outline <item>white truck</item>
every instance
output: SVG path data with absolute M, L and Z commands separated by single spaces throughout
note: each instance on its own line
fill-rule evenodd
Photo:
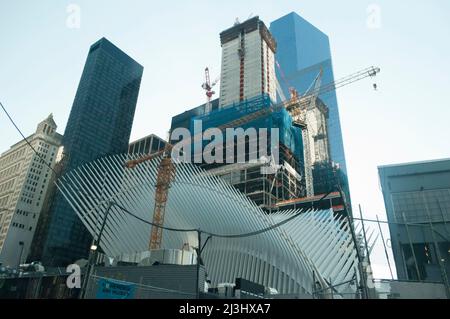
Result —
M 45 271 L 45 269 L 41 262 L 35 262 L 37 261 L 26 264 L 21 264 L 20 267 L 20 271 L 24 273 L 25 274 L 29 273 L 33 273 L 40 272 L 41 273 Z

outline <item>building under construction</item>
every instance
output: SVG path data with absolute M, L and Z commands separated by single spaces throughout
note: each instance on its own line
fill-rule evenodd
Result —
M 324 204 L 338 212 L 345 212 L 345 199 L 348 195 L 347 186 L 344 182 L 346 178 L 331 158 L 328 129 L 328 108 L 319 97 L 320 93 L 332 91 L 337 88 L 377 74 L 380 70 L 372 67 L 349 76 L 339 81 L 322 85 L 322 69 L 317 75 L 307 91 L 300 94 L 294 89 L 290 89 L 290 97 L 286 99 L 275 75 L 275 55 L 277 48 L 276 42 L 262 21 L 257 16 L 242 23 L 238 23 L 220 34 L 222 50 L 222 63 L 220 79 L 220 99 L 210 100 L 215 92 L 211 89 L 218 81 L 210 82 L 208 67 L 206 71 L 206 82 L 201 86 L 206 90 L 207 102 L 200 106 L 173 117 L 171 125 L 171 133 L 177 128 L 188 129 L 192 137 L 216 127 L 223 132 L 229 128 L 254 129 L 258 132 L 256 138 L 245 135 L 231 141 L 215 141 L 213 153 L 218 160 L 212 163 L 203 160 L 201 156 L 208 143 L 191 141 L 190 160 L 213 174 L 220 177 L 233 185 L 266 211 L 279 210 L 293 205 L 297 208 L 322 208 Z M 245 150 L 245 161 L 239 160 L 236 155 L 239 148 Z M 259 133 L 265 129 L 270 135 L 263 142 Z M 275 140 L 279 141 L 276 151 L 277 159 L 272 153 Z M 272 128 L 278 128 L 278 136 L 272 136 Z M 179 141 L 171 138 L 170 143 L 174 144 Z M 324 196 L 328 194 L 331 199 L 327 202 Z M 262 146 L 269 152 L 261 152 Z M 269 174 L 264 168 L 272 169 Z
M 197 163 L 212 174 L 221 177 L 245 194 L 258 205 L 268 211 L 280 209 L 277 203 L 305 198 L 314 198 L 313 168 L 315 164 L 329 161 L 329 150 L 326 128 L 327 108 L 315 94 L 300 98 L 294 92 L 289 100 L 276 103 L 277 91 L 277 81 L 274 70 L 275 62 L 276 42 L 258 16 L 221 32 L 222 59 L 220 99 L 217 99 L 173 117 L 171 131 L 177 128 L 189 129 L 191 136 L 195 135 L 195 122 L 201 121 L 202 133 L 210 128 L 241 128 L 245 130 L 253 127 L 258 133 L 256 141 L 247 136 L 242 140 L 235 139 L 231 144 L 227 141 L 222 141 L 222 160 L 212 163 Z M 262 168 L 273 164 L 272 143 L 271 133 L 261 144 L 259 132 L 263 129 L 270 131 L 271 128 L 278 128 L 279 147 L 277 151 L 279 156 L 276 169 L 268 175 Z M 241 142 L 245 146 L 245 162 L 239 162 L 236 151 Z M 191 148 L 192 160 L 198 152 L 202 152 L 205 146 L 204 141 L 200 149 Z M 261 145 L 267 148 L 266 157 L 261 157 Z M 210 88 L 208 69 L 204 86 Z M 233 149 L 233 159 L 227 158 L 229 148 Z M 313 84 L 320 87 L 320 79 Z M 317 190 L 325 189 L 317 184 Z M 208 99 L 213 95 L 207 92 Z
M 220 34 L 222 49 L 222 65 L 220 81 L 220 98 L 173 117 L 170 131 L 182 127 L 187 128 L 194 135 L 196 121 L 202 121 L 202 133 L 210 128 L 238 127 L 244 129 L 255 128 L 258 135 L 256 140 L 248 136 L 243 140 L 236 139 L 230 144 L 224 141 L 218 148 L 222 150 L 223 159 L 213 163 L 197 163 L 203 168 L 229 182 L 260 206 L 266 209 L 272 209 L 277 201 L 307 196 L 304 174 L 304 154 L 301 128 L 294 126 L 289 112 L 284 108 L 275 105 L 276 95 L 275 60 L 276 42 L 264 24 L 257 16 L 242 23 L 238 23 Z M 270 133 L 265 141 L 261 141 L 259 137 L 260 129 L 279 128 L 279 168 L 272 174 L 265 174 L 261 169 L 270 162 L 272 137 Z M 241 142 L 245 148 L 245 162 L 240 162 L 237 157 L 237 149 Z M 267 147 L 266 157 L 261 157 L 261 147 Z M 193 149 L 193 157 L 205 147 L 204 142 L 201 149 Z M 233 151 L 233 158 L 226 157 L 231 147 Z M 207 74 L 207 82 L 203 87 L 209 87 L 209 74 Z M 249 161 L 257 157 L 258 161 Z
M 225 141 L 220 145 L 216 145 L 222 152 L 222 159 L 213 163 L 202 162 L 198 164 L 215 176 L 219 176 L 236 187 L 256 203 L 262 207 L 269 209 L 280 199 L 291 199 L 306 196 L 306 188 L 304 176 L 304 171 L 302 133 L 301 129 L 292 125 L 292 119 L 285 108 L 274 108 L 274 104 L 267 95 L 262 95 L 235 104 L 231 107 L 219 108 L 207 114 L 201 111 L 204 105 L 179 115 L 172 119 L 172 130 L 178 127 L 187 127 L 186 115 L 199 114 L 189 118 L 190 124 L 188 128 L 194 135 L 194 121 L 201 121 L 203 132 L 210 128 L 219 127 L 229 123 L 230 127 L 241 127 L 244 131 L 250 128 L 255 128 L 258 134 L 257 139 L 253 141 L 248 135 L 244 141 L 238 141 L 236 137 L 231 145 Z M 271 174 L 266 174 L 263 168 L 270 164 L 271 150 L 271 134 L 263 143 L 259 137 L 260 129 L 279 128 L 279 163 L 281 167 Z M 242 142 L 245 149 L 245 163 L 239 162 L 237 149 Z M 262 147 L 266 147 L 267 157 L 259 157 Z M 227 158 L 227 148 L 233 148 L 233 158 Z M 193 158 L 197 155 L 195 150 L 192 150 Z M 253 158 L 257 158 L 257 161 L 249 161 Z M 196 151 L 202 152 L 202 148 Z

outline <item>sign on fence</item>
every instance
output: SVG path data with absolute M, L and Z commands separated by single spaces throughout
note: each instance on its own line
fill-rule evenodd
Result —
M 96 295 L 96 299 L 134 299 L 135 289 L 136 288 L 134 284 L 122 281 L 101 278 L 98 282 L 98 287 Z

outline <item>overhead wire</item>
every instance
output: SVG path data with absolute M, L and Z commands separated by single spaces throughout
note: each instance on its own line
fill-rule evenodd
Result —
M 230 239 L 235 238 L 241 238 L 254 236 L 274 229 L 279 227 L 287 223 L 296 218 L 304 213 L 303 211 L 293 215 L 286 219 L 280 222 L 259 230 L 247 233 L 226 235 L 227 234 L 221 234 L 213 233 L 199 229 L 182 229 L 169 227 L 157 224 L 144 219 L 136 215 L 120 205 L 113 202 L 113 205 L 119 208 L 126 213 L 135 218 L 145 223 L 168 231 L 183 232 L 199 232 L 213 237 L 220 238 L 226 238 Z M 321 197 L 317 203 L 318 204 L 326 198 L 331 192 L 329 192 Z
M 57 173 L 46 160 L 47 159 L 43 158 L 41 154 L 35 149 L 22 132 L 10 115 L 2 103 L 0 101 L 0 105 L 6 115 L 15 128 L 19 133 L 27 144 L 39 158 L 42 162 L 44 164 L 54 173 L 57 174 Z

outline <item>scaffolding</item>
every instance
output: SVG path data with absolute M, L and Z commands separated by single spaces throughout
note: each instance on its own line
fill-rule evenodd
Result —
M 300 175 L 286 162 L 283 165 L 275 174 L 261 174 L 261 168 L 267 164 L 263 160 L 257 163 L 239 164 L 231 164 L 222 166 L 208 170 L 208 173 L 220 177 L 235 187 L 253 201 L 259 206 L 267 211 L 277 210 L 275 205 L 280 201 L 296 198 L 305 194 L 305 190 L 303 182 Z
M 304 170 L 310 167 L 304 162 L 305 158 L 303 143 L 303 128 L 297 125 L 285 107 L 276 107 L 268 95 L 264 94 L 254 98 L 219 109 L 204 115 L 193 117 L 191 121 L 190 130 L 192 135 L 199 134 L 195 130 L 195 121 L 201 121 L 203 132 L 210 128 L 219 128 L 223 130 L 226 127 L 247 129 L 255 128 L 257 132 L 257 139 L 241 141 L 235 140 L 231 143 L 224 141 L 221 147 L 223 154 L 223 163 L 207 163 L 203 162 L 199 165 L 214 175 L 220 176 L 245 194 L 258 205 L 267 210 L 271 210 L 278 201 L 307 196 L 306 175 Z M 272 139 L 270 128 L 277 128 L 279 139 L 279 161 L 280 167 L 272 174 L 266 174 L 260 169 L 269 163 L 261 157 L 261 147 L 266 147 L 268 157 L 272 156 L 271 151 Z M 239 162 L 235 151 L 239 143 L 245 143 L 245 163 Z M 266 141 L 260 141 L 260 129 L 267 129 L 268 137 Z M 207 142 L 203 141 L 202 149 L 196 149 L 191 145 L 194 157 L 205 148 Z M 230 148 L 234 148 L 233 154 L 234 158 L 226 158 L 226 150 Z M 248 160 L 258 158 L 258 161 L 253 163 Z M 251 143 L 256 143 L 257 147 L 251 147 Z

